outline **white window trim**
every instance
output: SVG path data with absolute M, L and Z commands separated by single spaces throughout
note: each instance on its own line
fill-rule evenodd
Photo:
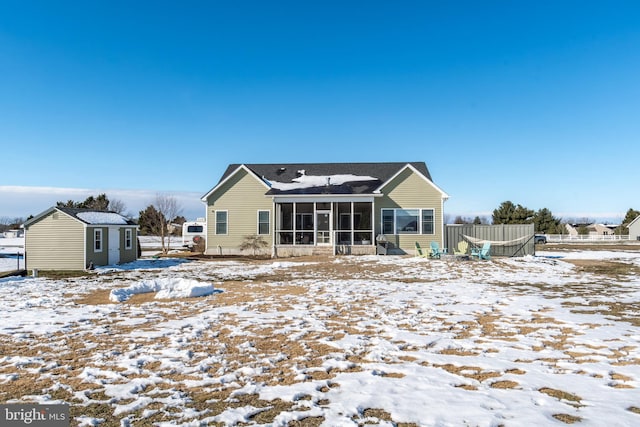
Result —
M 420 234 L 425 235 L 435 235 L 436 225 L 435 209 L 433 208 L 423 208 L 425 209 L 420 209 Z M 433 227 L 432 225 L 433 232 L 431 233 L 423 233 L 424 228 L 423 219 L 423 211 L 431 211 L 433 220 Z
M 427 235 L 431 236 L 436 234 L 436 229 L 435 208 L 380 208 L 380 230 L 384 231 L 384 211 L 393 211 L 393 235 Z M 417 233 L 403 233 L 397 234 L 396 231 L 397 226 L 396 221 L 396 214 L 398 210 L 408 211 L 413 210 L 418 210 L 418 227 Z M 423 233 L 423 211 L 431 211 L 434 219 L 433 222 L 433 233 Z
M 270 235 L 271 233 L 271 214 L 270 216 L 271 211 L 269 210 L 258 210 L 257 213 L 257 235 Z M 266 212 L 268 216 L 267 220 L 267 224 L 268 228 L 267 233 L 260 233 L 260 215 L 262 212 Z
M 133 238 L 132 229 L 126 227 L 125 232 L 125 237 L 124 235 L 125 243 L 125 250 L 129 250 L 133 248 Z
M 93 252 L 98 253 L 103 252 L 104 243 L 103 234 L 103 230 L 99 228 L 94 228 L 93 231 Z M 100 249 L 96 249 L 96 244 L 99 240 L 100 244 Z
M 215 235 L 227 235 L 229 234 L 228 229 L 229 231 L 229 219 L 228 210 L 217 210 L 215 211 L 214 212 L 214 230 L 213 230 Z M 225 213 L 225 218 L 226 232 L 224 233 L 218 233 L 218 219 L 217 215 L 220 211 Z

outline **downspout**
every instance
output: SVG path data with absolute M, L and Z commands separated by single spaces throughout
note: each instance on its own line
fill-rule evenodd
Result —
M 87 224 L 83 223 L 84 234 L 83 245 L 83 262 L 84 268 L 82 269 L 87 269 L 88 264 L 87 255 L 87 233 L 88 229 Z
M 277 212 L 275 200 L 275 197 L 272 197 L 272 211 L 273 213 L 271 221 L 272 221 L 271 233 L 272 243 L 272 258 L 277 258 L 276 237 Z
M 445 219 L 444 210 L 444 202 L 449 199 L 442 197 L 441 206 L 441 232 L 442 240 L 441 245 L 442 247 L 446 247 L 445 242 L 445 230 L 444 217 Z

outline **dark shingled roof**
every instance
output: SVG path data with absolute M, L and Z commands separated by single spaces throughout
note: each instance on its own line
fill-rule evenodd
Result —
M 397 173 L 408 164 L 412 166 L 427 178 L 432 180 L 425 162 L 389 162 L 385 163 L 319 163 L 279 164 L 243 164 L 259 178 L 282 183 L 294 183 L 293 179 L 300 177 L 299 171 L 304 170 L 306 176 L 325 176 L 350 174 L 358 176 L 365 176 L 377 178 L 376 180 L 350 181 L 340 185 L 333 185 L 290 190 L 280 190 L 273 188 L 266 193 L 271 195 L 302 194 L 370 194 Z M 220 183 L 239 168 L 241 164 L 230 164 L 220 180 Z

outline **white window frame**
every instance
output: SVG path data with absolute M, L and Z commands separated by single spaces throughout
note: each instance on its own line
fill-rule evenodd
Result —
M 270 234 L 271 228 L 270 224 L 271 218 L 270 211 L 268 210 L 258 210 L 257 213 L 257 234 L 260 235 L 268 235 Z M 260 225 L 266 223 L 260 221 L 260 214 L 262 213 L 266 213 L 267 215 L 266 226 L 267 224 L 267 230 L 265 233 L 261 233 L 260 229 Z
M 216 210 L 214 213 L 214 233 L 217 235 L 228 235 L 229 222 L 228 215 L 228 211 L 226 210 Z M 225 228 L 225 232 L 223 233 L 218 233 L 218 226 L 223 223 L 218 221 L 218 213 L 224 213 L 225 215 L 225 222 L 224 220 Z
M 103 230 L 100 228 L 95 228 L 93 231 L 93 250 L 96 254 L 103 251 Z M 99 248 L 96 248 L 97 244 L 99 244 Z
M 435 235 L 436 227 L 435 212 L 435 208 L 382 208 L 380 212 L 381 229 L 384 234 L 399 235 Z M 416 230 L 415 232 L 406 232 L 398 233 L 397 226 L 397 211 L 418 211 L 418 216 Z M 425 211 L 431 211 L 433 221 L 432 225 L 433 231 L 432 233 L 423 233 L 424 229 L 423 216 Z M 384 227 L 385 211 L 393 211 L 393 222 L 392 224 L 393 232 L 389 233 Z
M 420 228 L 421 234 L 426 235 L 435 235 L 436 224 L 435 215 L 435 209 L 431 208 L 426 208 L 428 209 L 420 209 Z M 425 222 L 423 221 L 424 217 L 424 212 L 427 211 L 431 211 L 432 223 L 432 232 L 430 233 L 425 233 L 424 230 Z
M 128 228 L 125 229 L 125 234 L 124 238 L 125 242 L 125 250 L 129 250 L 133 248 L 133 243 L 132 245 L 133 240 L 132 237 L 133 237 L 132 233 L 132 229 Z

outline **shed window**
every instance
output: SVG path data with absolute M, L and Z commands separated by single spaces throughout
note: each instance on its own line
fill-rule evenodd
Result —
M 130 229 L 125 229 L 125 249 L 132 249 L 132 230 Z
M 94 229 L 94 252 L 102 252 L 102 229 Z

